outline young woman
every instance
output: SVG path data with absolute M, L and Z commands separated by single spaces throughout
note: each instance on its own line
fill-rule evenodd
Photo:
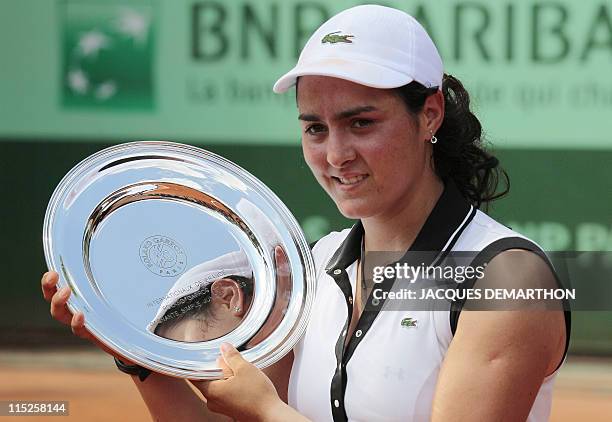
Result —
M 326 235 L 313 249 L 319 286 L 306 335 L 286 358 L 262 372 L 244 360 L 232 345 L 222 345 L 224 380 L 194 383 L 208 401 L 205 406 L 186 382 L 154 374 L 137 385 L 155 420 L 215 420 L 220 412 L 240 420 L 291 421 L 428 421 L 547 421 L 554 377 L 566 353 L 569 334 L 569 314 L 559 310 L 534 310 L 522 312 L 461 310 L 456 304 L 446 310 L 362 311 L 374 294 L 361 273 L 364 251 L 435 251 L 442 255 L 454 251 L 474 251 L 489 264 L 485 273 L 496 275 L 477 282 L 516 287 L 554 283 L 554 274 L 536 245 L 492 219 L 477 209 L 497 197 L 497 183 L 503 173 L 497 167 L 497 160 L 481 148 L 481 125 L 470 111 L 468 94 L 458 80 L 444 73 L 441 58 L 426 31 L 409 15 L 389 7 L 366 5 L 345 10 L 324 23 L 309 39 L 295 68 L 277 81 L 274 90 L 281 93 L 295 84 L 304 156 L 315 177 L 346 217 L 359 220 L 352 228 Z M 72 325 L 76 334 L 86 336 L 82 315 L 70 315 L 65 306 L 69 291 L 54 292 L 57 274 L 46 274 L 42 287 L 54 317 Z

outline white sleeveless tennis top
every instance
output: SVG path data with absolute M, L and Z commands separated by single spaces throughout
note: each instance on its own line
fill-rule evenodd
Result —
M 363 312 L 347 346 L 343 347 L 349 325 L 357 274 L 357 260 L 360 254 L 363 226 L 358 222 L 353 228 L 331 233 L 318 241 L 313 250 L 318 282 L 314 306 L 306 333 L 294 349 L 295 356 L 289 384 L 289 404 L 305 416 L 314 421 L 396 422 L 417 421 L 429 421 L 439 371 L 447 350 L 452 340 L 458 314 L 449 311 L 403 311 Z M 483 251 L 495 245 L 502 250 L 514 248 L 526 249 L 537 248 L 533 243 L 474 208 L 463 199 L 454 185 L 448 184 L 410 249 L 417 251 Z M 556 371 L 543 381 L 527 420 L 531 422 L 548 421 Z M 407 330 L 402 321 L 408 317 L 419 322 L 416 327 Z M 566 312 L 567 337 L 569 342 L 569 312 Z

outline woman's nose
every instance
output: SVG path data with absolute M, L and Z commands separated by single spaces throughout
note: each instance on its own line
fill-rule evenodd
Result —
M 341 168 L 356 158 L 356 152 L 349 140 L 337 133 L 330 132 L 327 141 L 327 161 L 332 167 Z

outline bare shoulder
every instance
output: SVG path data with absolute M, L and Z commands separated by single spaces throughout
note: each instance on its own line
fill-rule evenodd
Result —
M 540 299 L 533 297 L 520 295 L 504 302 L 496 301 L 501 305 L 487 306 L 485 311 L 469 311 L 478 307 L 471 307 L 468 300 L 465 309 L 461 312 L 453 342 L 459 343 L 468 342 L 477 350 L 481 351 L 483 359 L 503 358 L 530 362 L 549 376 L 556 369 L 563 358 L 567 335 L 562 303 L 557 300 Z M 509 292 L 533 292 L 554 289 L 559 287 L 554 271 L 542 255 L 526 250 L 512 249 L 500 253 L 489 262 L 484 273 L 484 277 L 474 284 L 474 288 L 487 289 L 503 289 Z
M 563 309 L 545 309 L 538 304 L 524 303 L 516 310 L 475 310 L 468 300 L 460 314 L 455 334 L 446 353 L 439 375 L 432 410 L 432 421 L 463 420 L 494 420 L 505 421 L 526 420 L 545 378 L 554 372 L 563 358 L 566 342 L 566 330 Z M 485 276 L 474 284 L 474 288 L 525 288 L 557 285 L 554 273 L 546 261 L 536 253 L 520 250 L 508 250 L 491 259 L 485 270 Z

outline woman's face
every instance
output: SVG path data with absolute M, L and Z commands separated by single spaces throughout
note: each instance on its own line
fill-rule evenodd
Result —
M 300 78 L 297 99 L 302 132 L 302 146 L 305 159 L 317 180 L 334 201 L 342 214 L 349 218 L 361 218 L 390 216 L 409 205 L 412 195 L 424 178 L 433 176 L 434 171 L 430 164 L 431 148 L 427 117 L 420 115 L 415 117 L 408 112 L 399 96 L 389 90 L 371 88 L 341 79 L 319 76 L 305 76 Z

